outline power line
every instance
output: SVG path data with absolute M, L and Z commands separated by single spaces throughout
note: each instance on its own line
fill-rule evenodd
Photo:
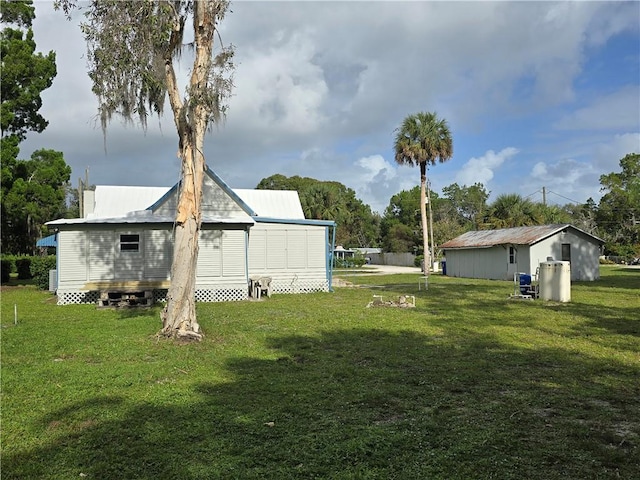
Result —
M 547 192 L 552 193 L 560 197 L 570 201 L 576 204 L 581 204 L 584 202 L 580 202 L 576 200 L 572 199 L 557 193 L 550 190 L 547 190 Z
M 525 199 L 526 199 L 533 196 L 534 195 L 538 194 L 536 193 L 541 193 L 541 190 L 538 190 L 522 198 Z

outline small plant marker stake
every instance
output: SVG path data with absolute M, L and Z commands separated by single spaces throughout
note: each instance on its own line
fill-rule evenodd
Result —
M 17 304 L 14 304 L 14 325 L 17 325 Z

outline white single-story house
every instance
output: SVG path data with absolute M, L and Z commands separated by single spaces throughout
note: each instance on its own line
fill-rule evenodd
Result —
M 196 300 L 210 302 L 248 299 L 251 278 L 271 277 L 271 293 L 298 293 L 330 290 L 332 273 L 331 257 L 335 240 L 335 221 L 305 219 L 297 192 L 283 191 L 231 189 L 211 170 L 207 168 L 204 183 L 196 283 Z M 178 184 L 171 188 L 99 186 L 93 191 L 84 191 L 83 202 L 84 218 L 51 220 L 47 225 L 56 230 L 58 304 L 95 303 L 100 293 L 108 290 L 119 289 L 152 291 L 154 300 L 163 300 L 171 281 L 170 272 L 173 255 L 173 232 L 178 194 Z
M 509 280 L 514 278 L 515 273 L 535 274 L 541 262 L 546 262 L 549 258 L 560 261 L 570 261 L 571 280 L 584 281 L 591 281 L 599 279 L 599 258 L 603 240 L 568 224 L 555 224 L 553 225 L 529 226 L 493 230 L 473 231 L 467 232 L 440 246 L 446 258 L 446 275 L 457 277 Z
M 339 245 L 334 248 L 333 254 L 336 259 L 345 260 L 355 257 L 356 251 L 351 249 L 346 249 L 341 245 Z

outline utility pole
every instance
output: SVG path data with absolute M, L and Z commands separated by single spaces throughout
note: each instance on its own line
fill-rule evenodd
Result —
M 544 185 L 542 188 L 542 202 L 546 207 L 546 188 Z
M 89 186 L 89 167 L 86 167 L 85 172 L 85 179 L 79 178 L 78 181 L 78 192 L 79 214 L 79 218 L 84 218 L 85 209 L 84 198 L 84 192 Z

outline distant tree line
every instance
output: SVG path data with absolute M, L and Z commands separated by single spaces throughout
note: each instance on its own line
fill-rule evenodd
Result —
M 503 194 L 488 203 L 489 193 L 481 182 L 468 186 L 454 183 L 442 189 L 442 194 L 431 192 L 431 204 L 436 258 L 439 253 L 437 246 L 467 231 L 550 224 L 569 223 L 606 241 L 604 254 L 632 258 L 640 256 L 640 154 L 632 153 L 620 160 L 621 171 L 600 176 L 601 189 L 604 194 L 597 205 L 591 197 L 583 204 L 556 205 L 533 201 L 516 193 Z M 337 224 L 337 243 L 347 248 L 360 247 L 379 247 L 388 252 L 407 252 L 423 255 L 420 204 L 420 185 L 393 195 L 381 216 L 357 198 L 354 191 L 340 183 L 296 176 L 292 177 L 276 174 L 260 181 L 257 188 L 291 190 L 298 191 L 306 218 L 335 220 Z

